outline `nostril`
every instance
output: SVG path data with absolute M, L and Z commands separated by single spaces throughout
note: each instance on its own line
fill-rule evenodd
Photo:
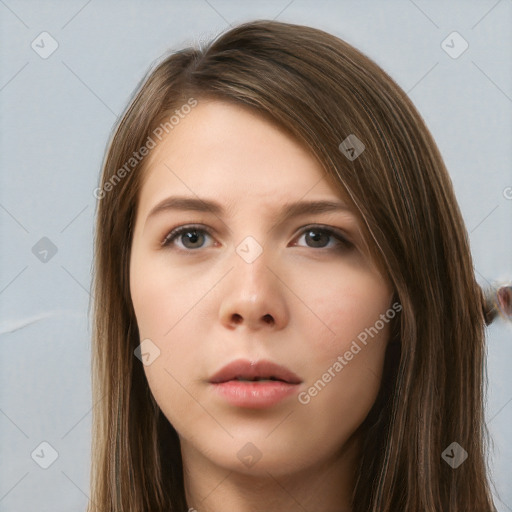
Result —
M 271 315 L 267 314 L 266 314 L 263 318 L 265 322 L 270 324 L 273 323 L 273 319 Z
M 238 314 L 234 314 L 233 317 L 233 321 L 235 324 L 239 324 L 242 319 L 240 315 Z

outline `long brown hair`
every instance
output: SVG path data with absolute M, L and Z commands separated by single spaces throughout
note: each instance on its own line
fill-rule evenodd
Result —
M 129 289 L 129 258 L 138 193 L 141 186 L 145 159 L 129 160 L 154 140 L 160 124 L 182 106 L 208 97 L 245 105 L 288 131 L 317 157 L 330 183 L 349 198 L 365 229 L 365 238 L 375 261 L 392 283 L 403 312 L 394 319 L 379 396 L 362 427 L 365 433 L 352 502 L 353 512 L 441 512 L 494 511 L 487 473 L 487 437 L 483 408 L 485 393 L 485 322 L 494 316 L 475 277 L 466 230 L 445 164 L 428 129 L 407 95 L 378 65 L 344 41 L 318 29 L 274 21 L 260 20 L 237 25 L 201 48 L 186 48 L 166 56 L 148 72 L 114 130 L 104 160 L 101 182 L 95 194 L 98 198 L 95 242 L 93 362 L 93 388 L 94 396 L 90 511 L 149 512 L 187 510 L 178 435 L 153 400 L 141 363 L 133 354 L 140 341 Z M 442 453 L 455 441 L 469 456 L 457 469 L 448 464 Z M 360 140 L 366 148 L 355 158 L 346 152 L 348 142 Z M 170 132 L 173 123 L 167 122 L 165 132 Z

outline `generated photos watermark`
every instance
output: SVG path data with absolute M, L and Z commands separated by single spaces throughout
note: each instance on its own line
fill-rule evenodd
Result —
M 132 156 L 100 187 L 94 189 L 93 194 L 95 198 L 100 200 L 104 198 L 108 192 L 112 191 L 116 185 L 138 165 L 150 152 L 157 144 L 156 140 L 161 141 L 163 137 L 176 127 L 191 111 L 193 107 L 197 106 L 198 102 L 195 98 L 190 98 L 180 108 L 175 110 L 173 115 L 172 115 L 153 130 L 151 135 L 148 136 L 145 142 L 138 150 L 133 152 Z
M 336 360 L 316 382 L 305 391 L 300 392 L 297 397 L 299 402 L 303 405 L 310 403 L 311 399 L 319 394 L 336 375 L 340 373 L 345 367 L 362 349 L 358 342 L 365 346 L 367 345 L 369 335 L 372 338 L 380 332 L 396 315 L 396 314 L 402 310 L 402 306 L 399 302 L 395 302 L 385 313 L 380 315 L 380 319 L 376 321 L 374 325 L 365 329 L 358 334 L 357 338 L 352 341 L 349 349 L 345 351 L 343 355 L 339 355 Z

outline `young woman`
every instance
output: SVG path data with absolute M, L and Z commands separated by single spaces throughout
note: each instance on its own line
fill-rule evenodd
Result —
M 312 27 L 260 20 L 233 27 L 203 48 L 186 48 L 166 57 L 146 77 L 121 119 L 110 141 L 99 187 L 95 247 L 93 364 L 95 397 L 90 512 L 103 511 L 308 512 L 495 512 L 487 474 L 484 405 L 485 324 L 510 308 L 510 287 L 502 287 L 496 296 L 484 294 L 475 279 L 467 234 L 446 167 L 427 127 L 403 90 L 376 64 L 342 40 Z

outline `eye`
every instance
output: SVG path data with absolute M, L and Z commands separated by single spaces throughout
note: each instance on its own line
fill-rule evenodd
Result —
M 208 231 L 197 226 L 181 226 L 172 230 L 161 243 L 162 247 L 170 246 L 178 237 L 183 243 L 184 250 L 201 248 L 201 243 L 204 238 L 204 234 L 210 235 Z
M 340 250 L 349 248 L 353 245 L 340 233 L 336 230 L 319 226 L 309 226 L 301 232 L 299 239 L 304 237 L 307 242 L 313 244 L 308 246 L 314 248 Z M 209 231 L 196 225 L 190 225 L 186 226 L 180 226 L 169 232 L 161 243 L 162 247 L 172 246 L 178 238 L 182 243 L 182 247 L 178 247 L 179 250 L 189 250 L 199 249 L 203 247 L 205 236 L 211 236 Z M 326 247 L 325 242 L 329 243 L 329 239 L 334 239 L 334 246 Z
M 313 243 L 308 247 L 326 249 L 344 249 L 349 248 L 352 244 L 340 233 L 336 230 L 319 226 L 310 226 L 302 231 L 299 239 L 303 237 L 308 242 Z M 324 242 L 329 243 L 329 239 L 335 239 L 335 245 L 327 248 Z

